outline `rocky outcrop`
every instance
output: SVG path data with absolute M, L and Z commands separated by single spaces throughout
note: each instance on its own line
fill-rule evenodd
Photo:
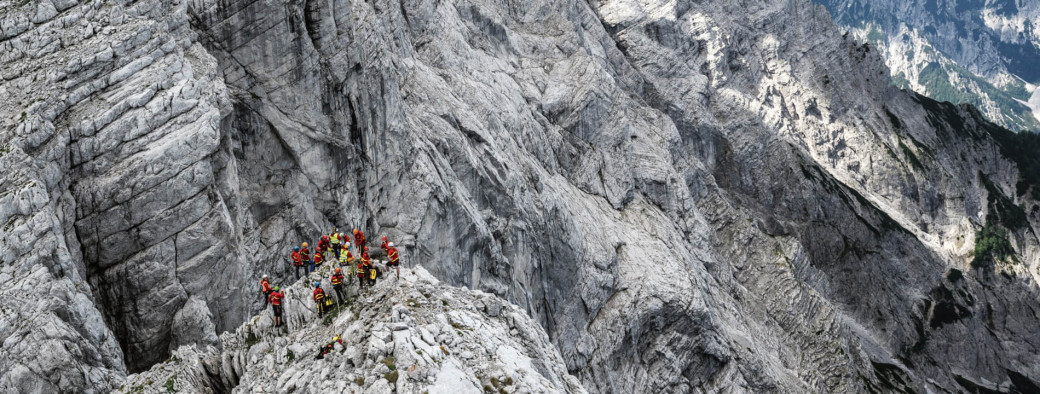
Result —
M 490 294 L 453 288 L 439 282 L 421 267 L 402 270 L 401 280 L 382 279 L 373 290 L 358 295 L 354 286 L 349 287 L 349 295 L 324 318 L 316 317 L 307 281 L 285 288 L 287 327 L 272 327 L 271 310 L 267 309 L 235 331 L 221 335 L 221 348 L 186 346 L 174 351 L 171 359 L 139 374 L 129 376 L 118 392 L 133 393 L 196 392 L 274 392 L 441 393 L 450 394 L 496 392 L 585 393 L 577 379 L 567 373 L 560 356 L 541 327 L 527 316 L 525 311 Z M 311 277 L 328 277 L 331 267 L 325 267 Z M 319 350 L 330 342 L 333 348 L 319 360 Z
M 1037 332 L 1038 220 L 1032 185 L 976 110 L 936 102 L 895 89 L 877 51 L 841 35 L 825 10 L 805 0 L 743 2 L 496 2 L 206 1 L 166 3 L 153 1 L 68 4 L 48 22 L 28 22 L 48 0 L 10 6 L 3 22 L 3 89 L 4 191 L 4 231 L 3 298 L 27 299 L 3 308 L 60 328 L 22 342 L 31 329 L 2 327 L 1 388 L 25 391 L 87 387 L 101 392 L 187 346 L 203 349 L 215 341 L 204 332 L 234 330 L 262 307 L 255 282 L 265 272 L 282 284 L 288 282 L 287 248 L 337 226 L 387 235 L 402 247 L 406 266 L 421 263 L 448 284 L 480 289 L 515 303 L 542 325 L 566 367 L 591 392 L 673 392 L 735 390 L 789 392 L 992 390 L 1025 390 L 1040 378 Z M 971 265 L 977 230 L 987 223 L 1008 230 L 1003 239 L 1016 257 Z M 35 358 L 28 348 L 62 346 L 54 358 Z M 35 297 L 29 290 L 58 284 L 53 296 Z M 55 300 L 77 300 L 67 312 L 53 312 Z

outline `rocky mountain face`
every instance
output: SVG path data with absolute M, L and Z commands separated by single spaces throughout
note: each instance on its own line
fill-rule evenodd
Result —
M 392 279 L 380 280 L 374 290 L 358 294 L 355 286 L 348 287 L 347 299 L 324 318 L 317 317 L 308 281 L 303 281 L 284 289 L 286 328 L 272 327 L 271 309 L 266 310 L 233 332 L 221 334 L 220 347 L 185 346 L 175 351 L 168 361 L 152 366 L 148 371 L 130 376 L 117 391 L 122 393 L 225 392 L 232 388 L 239 392 L 432 393 L 455 394 L 478 394 L 487 392 L 548 393 L 585 393 L 577 379 L 567 373 L 560 355 L 542 328 L 517 306 L 504 303 L 494 295 L 445 286 L 420 266 L 414 270 L 404 269 L 400 281 Z M 319 280 L 324 276 L 323 287 L 332 291 L 328 279 L 332 267 L 324 267 L 310 277 Z M 319 350 L 330 343 L 334 347 L 319 360 Z
M 0 391 L 107 391 L 174 354 L 204 357 L 263 307 L 255 283 L 263 273 L 289 283 L 288 248 L 338 226 L 387 235 L 401 246 L 406 267 L 420 262 L 442 281 L 491 293 L 519 306 L 544 328 L 567 370 L 590 392 L 677 392 L 1030 391 L 1040 382 L 1040 257 L 1037 168 L 1014 135 L 989 123 L 972 107 L 943 104 L 895 88 L 879 51 L 842 35 L 825 9 L 806 0 L 762 1 L 428 1 L 82 1 L 0 1 L 0 224 Z M 292 341 L 317 341 L 303 332 Z
M 893 1 L 817 0 L 830 10 L 840 25 L 861 41 L 869 41 L 881 50 L 898 86 L 912 89 L 937 100 L 973 104 L 990 120 L 1013 130 L 1040 131 L 1040 91 L 1037 86 L 1040 82 L 1040 28 L 1040 1 L 987 0 L 957 1 L 937 0 Z

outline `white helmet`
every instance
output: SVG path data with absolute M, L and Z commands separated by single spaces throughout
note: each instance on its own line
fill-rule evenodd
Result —
M 391 247 L 395 247 L 394 243 L 391 242 L 387 244 L 389 245 L 387 246 Z
M 264 273 L 263 278 L 268 278 L 268 276 L 269 275 L 265 274 Z

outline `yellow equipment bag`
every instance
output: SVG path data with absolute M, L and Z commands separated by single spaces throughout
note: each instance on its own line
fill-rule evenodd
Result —
M 377 269 L 373 268 L 371 268 L 370 271 L 370 279 L 372 279 L 372 280 L 376 279 L 377 273 Z

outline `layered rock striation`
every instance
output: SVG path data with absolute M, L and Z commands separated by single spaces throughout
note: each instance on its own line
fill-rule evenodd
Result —
M 288 248 L 337 226 L 387 235 L 401 247 L 406 266 L 420 263 L 448 284 L 480 289 L 515 303 L 543 326 L 568 370 L 591 392 L 803 392 L 971 390 L 1027 391 L 1039 381 L 1037 204 L 1027 168 L 995 127 L 971 107 L 942 104 L 895 88 L 878 52 L 841 34 L 825 9 L 806 0 L 666 2 L 309 1 L 59 2 L 2 3 L 2 134 L 3 312 L 0 387 L 19 391 L 108 390 L 188 344 L 200 349 L 220 343 L 214 335 L 237 328 L 262 307 L 255 283 L 264 272 L 283 284 L 290 280 Z M 974 260 L 985 224 L 999 229 L 1013 256 Z M 40 347 L 56 349 L 36 358 Z

